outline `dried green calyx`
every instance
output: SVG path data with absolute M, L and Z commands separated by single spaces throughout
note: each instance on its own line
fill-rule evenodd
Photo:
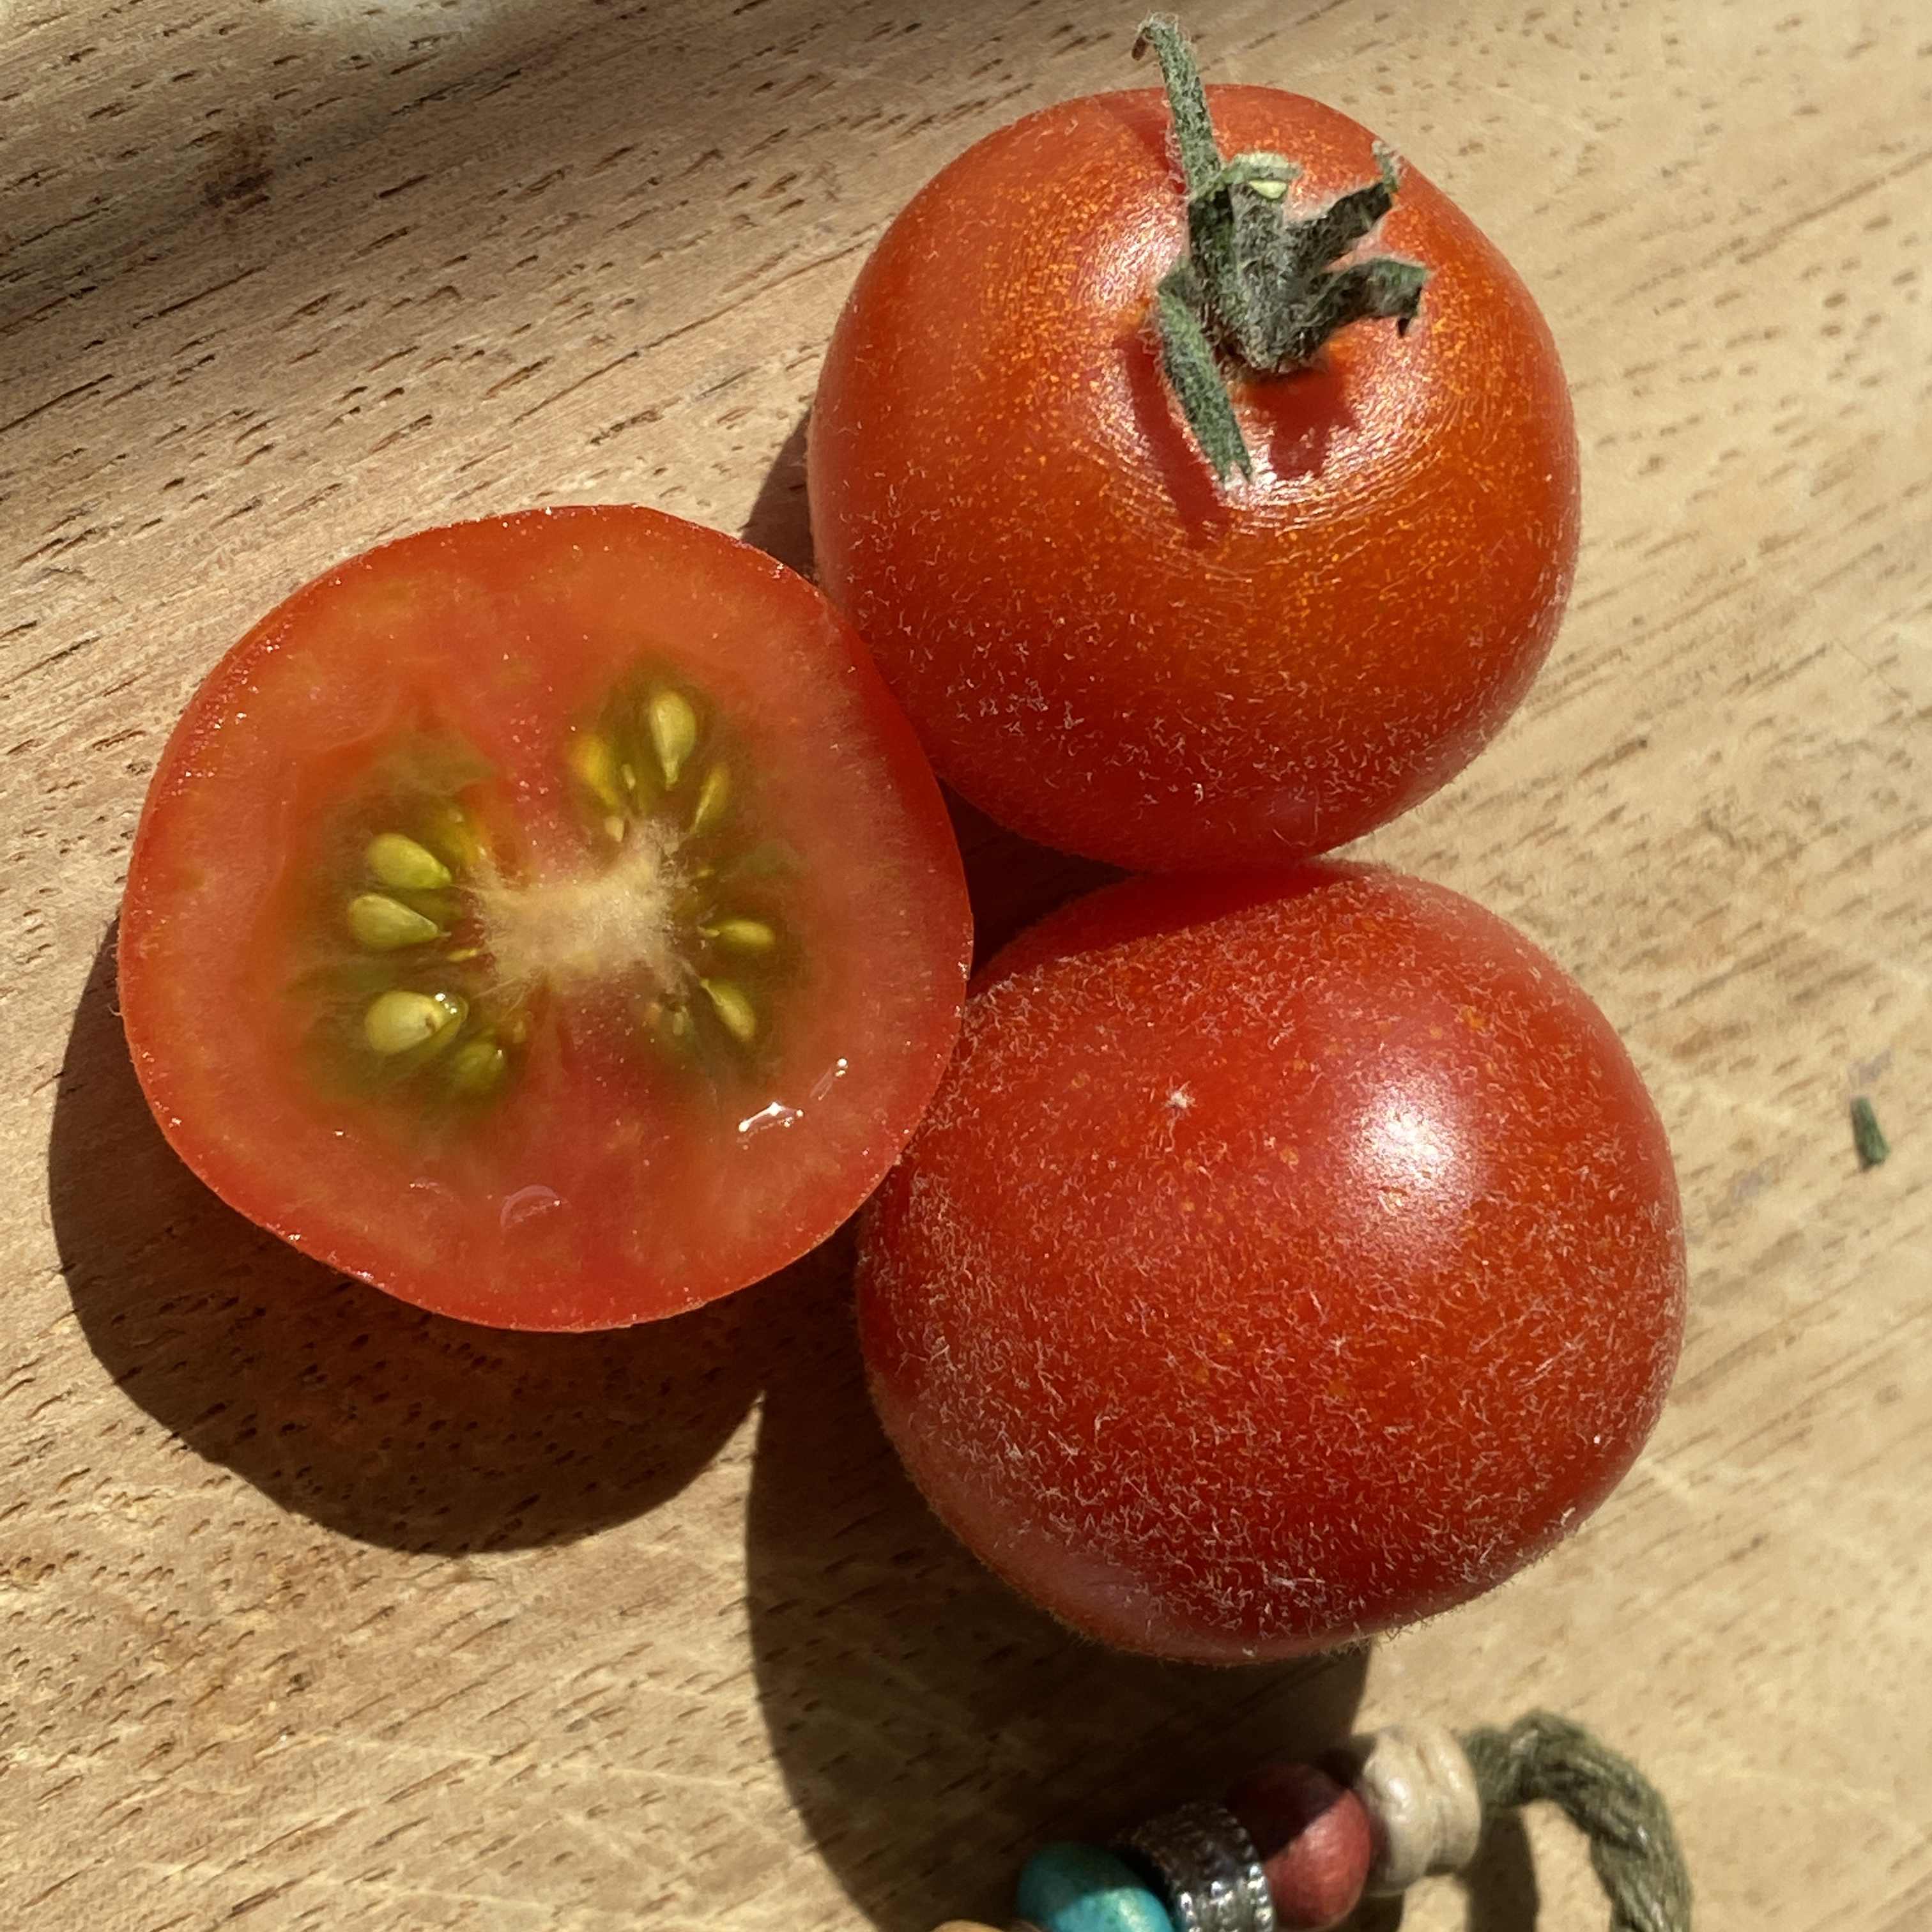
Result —
M 1428 272 L 1419 264 L 1390 256 L 1372 256 L 1335 266 L 1390 210 L 1399 186 L 1398 164 L 1390 150 L 1377 146 L 1378 178 L 1305 217 L 1290 217 L 1283 200 L 1301 169 L 1289 158 L 1262 151 L 1222 158 L 1196 63 L 1176 20 L 1156 15 L 1144 22 L 1133 49 L 1137 58 L 1150 46 L 1162 68 L 1187 196 L 1188 252 L 1159 284 L 1156 305 L 1165 370 L 1197 442 L 1221 482 L 1235 470 L 1251 476 L 1253 464 L 1232 406 L 1220 358 L 1227 356 L 1252 374 L 1274 376 L 1307 364 L 1335 331 L 1357 320 L 1389 319 L 1404 332 L 1415 316 Z

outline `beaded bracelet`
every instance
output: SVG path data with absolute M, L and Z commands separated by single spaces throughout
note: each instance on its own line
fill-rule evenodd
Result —
M 1424 1877 L 1459 1870 L 1473 1858 L 1488 1819 L 1541 1798 L 1553 1801 L 1590 1840 L 1592 1863 L 1611 1902 L 1610 1932 L 1689 1932 L 1690 1894 L 1687 1873 L 1662 1797 L 1635 1767 L 1568 1720 L 1535 1712 L 1504 1730 L 1480 1730 L 1461 1736 L 1431 1724 L 1399 1724 L 1352 1740 L 1317 1763 L 1271 1760 L 1242 1779 L 1221 1800 L 1190 1802 L 1127 1832 L 1112 1849 L 1066 1842 L 1046 1846 L 1028 1862 L 1018 1880 L 1012 1932 L 1317 1932 L 1347 1917 L 1364 1897 L 1396 1894 Z M 936 1932 L 993 1932 L 973 1922 L 952 1919 Z

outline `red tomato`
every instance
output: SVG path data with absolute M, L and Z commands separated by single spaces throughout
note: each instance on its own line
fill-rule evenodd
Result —
M 931 1095 L 956 1035 L 970 927 L 956 848 L 932 774 L 855 637 L 814 590 L 768 557 L 721 535 L 639 508 L 538 511 L 428 532 L 370 552 L 308 586 L 262 620 L 217 666 L 178 724 L 153 779 L 131 860 L 119 935 L 120 995 L 136 1072 L 164 1131 L 189 1166 L 232 1206 L 322 1260 L 430 1310 L 508 1328 L 600 1328 L 674 1313 L 770 1274 L 812 1246 L 856 1209 L 889 1165 Z
M 1210 1662 L 1278 1658 L 1360 1638 L 1468 1599 L 1547 1550 L 1600 1503 L 1629 1467 L 1658 1417 L 1680 1343 L 1686 1278 L 1678 1196 L 1660 1123 L 1616 1034 L 1576 984 L 1512 928 L 1451 892 L 1382 871 L 1327 865 L 1271 877 L 1132 880 L 1076 903 L 998 955 L 970 999 L 961 1048 L 920 1130 L 868 1212 L 861 1240 L 859 1312 L 872 1388 L 886 1430 L 937 1512 L 992 1567 L 1069 1624 L 1126 1648 Z
M 811 422 L 808 478 L 820 580 L 866 638 L 943 777 L 992 817 L 1035 840 L 1136 869 L 1235 867 L 1330 850 L 1413 806 L 1469 763 L 1522 698 L 1551 644 L 1572 578 L 1579 530 L 1578 460 L 1570 402 L 1549 331 L 1522 284 L 1478 229 L 1417 171 L 1405 170 L 1378 245 L 1429 270 L 1412 327 L 1369 320 L 1343 327 L 1306 368 L 1246 379 L 1223 360 L 1254 473 L 1220 487 L 1176 408 L 1156 335 L 1155 289 L 1183 252 L 1188 224 L 1162 94 L 1132 92 L 1084 98 L 1029 116 L 972 146 L 916 196 L 868 260 L 832 338 Z M 1209 90 L 1222 149 L 1277 149 L 1304 167 L 1285 205 L 1300 214 L 1377 177 L 1370 133 L 1317 102 L 1265 88 Z

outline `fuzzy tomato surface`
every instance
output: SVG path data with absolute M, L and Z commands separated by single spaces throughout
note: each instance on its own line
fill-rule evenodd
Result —
M 1161 93 L 1091 95 L 1031 115 L 977 142 L 914 196 L 865 264 L 831 340 L 810 422 L 808 480 L 819 579 L 865 637 L 944 778 L 990 816 L 1034 840 L 1138 870 L 1281 862 L 1348 842 L 1426 797 L 1473 759 L 1523 697 L 1551 646 L 1573 578 L 1580 527 L 1578 454 L 1570 398 L 1550 331 L 1524 284 L 1473 222 L 1410 166 L 1373 244 L 1428 272 L 1412 325 L 1366 320 L 1339 329 L 1307 366 L 1265 376 L 1226 372 L 1253 471 L 1221 485 L 1190 434 L 1162 368 L 1156 288 L 1187 246 L 1188 212 Z M 1264 87 L 1208 90 L 1222 150 L 1275 150 L 1302 168 L 1282 212 L 1304 216 L 1377 177 L 1373 137 L 1352 118 L 1309 99 Z
M 1075 903 L 998 955 L 970 998 L 961 1048 L 926 1119 L 868 1210 L 862 1238 L 858 1308 L 871 1389 L 886 1431 L 937 1513 L 994 1570 L 1072 1626 L 1124 1648 L 1216 1663 L 1281 1658 L 1361 1638 L 1458 1604 L 1505 1579 L 1579 1525 L 1626 1472 L 1659 1415 L 1682 1339 L 1686 1274 L 1678 1192 L 1659 1117 L 1611 1026 L 1571 979 L 1508 925 L 1450 891 L 1384 871 L 1320 863 L 1273 875 L 1131 880 Z
M 971 928 L 958 850 L 932 772 L 853 632 L 814 589 L 770 558 L 722 534 L 638 506 L 536 510 L 420 532 L 350 560 L 289 597 L 230 650 L 194 696 L 154 772 L 132 854 L 118 942 L 120 1000 L 136 1074 L 164 1132 L 187 1163 L 231 1206 L 322 1262 L 436 1312 L 508 1328 L 610 1328 L 678 1312 L 777 1271 L 831 1232 L 862 1202 L 917 1121 L 956 1038 Z

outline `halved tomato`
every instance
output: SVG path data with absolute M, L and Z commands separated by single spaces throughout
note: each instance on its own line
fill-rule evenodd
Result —
M 428 1309 L 507 1328 L 593 1329 L 673 1314 L 769 1275 L 822 1239 L 858 1206 L 890 1166 L 931 1096 L 956 1036 L 971 930 L 958 853 L 934 780 L 856 635 L 804 580 L 736 540 L 647 509 L 614 506 L 530 512 L 423 532 L 358 557 L 295 594 L 230 652 L 190 704 L 154 774 L 134 846 L 119 935 L 120 993 L 135 1069 L 164 1132 L 189 1166 L 232 1207 L 320 1259 Z

